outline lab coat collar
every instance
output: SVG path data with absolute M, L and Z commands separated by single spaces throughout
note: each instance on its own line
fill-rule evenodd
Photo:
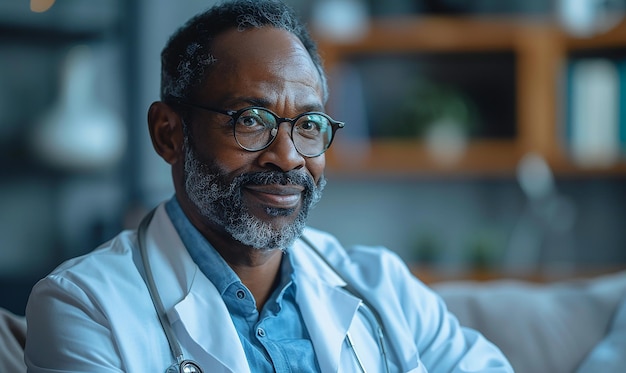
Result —
M 188 253 L 167 214 L 163 205 L 159 205 L 147 230 L 147 247 L 154 274 L 155 283 L 163 302 L 168 317 L 179 340 L 188 340 L 183 334 L 187 334 L 199 347 L 192 349 L 182 343 L 184 350 L 202 350 L 212 358 L 204 359 L 194 353 L 194 358 L 202 365 L 203 360 L 217 360 L 233 373 L 249 372 L 246 356 L 229 313 L 217 289 L 201 272 Z
M 313 250 L 320 251 L 323 256 L 345 276 L 350 272 L 350 268 L 346 267 L 345 251 L 338 250 L 338 243 L 329 241 L 327 236 L 322 236 L 315 230 L 307 229 L 304 234 L 311 245 L 315 245 L 315 250 L 302 240 L 298 241 L 294 248 L 294 253 L 298 254 L 300 270 L 306 272 L 309 279 L 318 279 L 330 286 L 335 286 L 335 290 L 351 296 L 353 299 L 360 300 L 342 288 L 347 285 L 343 279 L 338 276 L 336 272 L 327 265 Z M 419 355 L 411 334 L 405 332 L 410 329 L 404 318 L 393 316 L 403 313 L 402 308 L 397 304 L 383 300 L 388 298 L 377 296 L 373 296 L 367 299 L 372 307 L 377 310 L 382 319 L 382 324 L 385 329 L 385 334 L 394 336 L 388 340 L 388 353 L 390 358 L 394 353 L 401 364 L 399 370 L 412 372 L 418 370 Z M 330 312 L 334 312 L 335 316 L 340 315 L 342 311 L 353 312 L 353 317 L 357 312 L 359 308 L 351 309 L 348 302 L 344 304 L 330 300 L 325 304 L 333 308 Z M 381 291 L 353 278 L 351 285 L 363 294 L 369 294 Z M 305 298 L 298 302 L 306 302 Z M 346 307 L 345 311 L 341 307 Z M 311 296 L 308 294 L 303 297 Z
M 291 249 L 296 277 L 297 289 L 296 298 L 313 344 L 321 371 L 326 372 L 335 372 L 339 369 L 340 356 L 347 332 L 358 310 L 361 300 L 343 289 L 345 282 L 303 243 L 299 241 Z
M 233 373 L 250 372 L 246 356 L 235 328 L 231 321 L 231 317 L 218 291 L 206 277 L 200 274 L 194 282 L 188 295 L 174 307 L 171 318 L 177 318 L 171 322 L 179 321 L 184 328 L 197 345 L 227 368 Z M 197 312 L 204 309 L 206 312 Z

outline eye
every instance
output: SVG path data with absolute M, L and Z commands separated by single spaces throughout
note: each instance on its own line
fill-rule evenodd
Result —
M 260 118 L 257 116 L 251 115 L 248 115 L 244 116 L 240 116 L 238 123 L 240 125 L 244 127 L 252 127 L 262 125 Z
M 304 136 L 309 137 L 318 137 L 321 133 L 325 133 L 329 125 L 328 120 L 324 116 L 317 114 L 310 114 L 302 117 L 298 120 L 297 127 L 298 133 Z
M 257 109 L 252 109 L 244 111 L 237 120 L 236 126 L 237 131 L 244 132 L 251 132 L 262 131 L 271 126 L 271 121 L 267 117 L 268 115 L 261 111 Z

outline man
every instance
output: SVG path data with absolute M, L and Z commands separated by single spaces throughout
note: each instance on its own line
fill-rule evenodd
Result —
M 304 226 L 309 209 L 319 200 L 324 184 L 324 153 L 342 124 L 322 113 L 328 90 L 316 47 L 290 10 L 281 4 L 266 0 L 225 3 L 193 18 L 170 39 L 163 52 L 161 101 L 152 104 L 147 116 L 154 149 L 171 167 L 176 195 L 144 220 L 138 231 L 124 232 L 92 253 L 64 264 L 35 286 L 27 307 L 28 333 L 25 359 L 30 372 L 163 372 L 168 371 L 203 372 L 421 372 L 512 371 L 499 350 L 474 331 L 462 328 L 437 296 L 413 277 L 397 257 L 385 249 L 362 248 L 346 251 L 329 235 Z

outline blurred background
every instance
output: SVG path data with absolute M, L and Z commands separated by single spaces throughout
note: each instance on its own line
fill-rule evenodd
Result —
M 291 4 L 305 19 L 319 42 L 330 78 L 331 94 L 328 109 L 332 116 L 347 123 L 328 154 L 326 195 L 312 213 L 310 225 L 332 232 L 345 244 L 384 245 L 397 252 L 427 280 L 497 276 L 527 276 L 540 279 L 606 272 L 626 268 L 626 30 L 623 0 L 290 0 Z M 0 10 L 0 306 L 22 314 L 31 285 L 64 260 L 87 252 L 125 228 L 133 228 L 143 213 L 173 193 L 168 168 L 151 147 L 145 120 L 149 103 L 158 99 L 160 51 L 170 34 L 189 17 L 215 3 L 209 0 L 97 0 L 2 0 Z

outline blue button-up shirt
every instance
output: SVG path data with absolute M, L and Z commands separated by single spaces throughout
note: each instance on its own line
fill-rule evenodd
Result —
M 256 372 L 320 372 L 312 344 L 295 298 L 297 289 L 296 278 L 289 254 L 285 254 L 281 264 L 280 275 L 280 282 L 260 312 L 257 311 L 256 302 L 251 293 L 216 250 L 192 224 L 185 215 L 174 196 L 165 206 L 168 214 L 190 255 L 199 268 L 216 287 L 229 311 L 247 357 L 251 371 Z

